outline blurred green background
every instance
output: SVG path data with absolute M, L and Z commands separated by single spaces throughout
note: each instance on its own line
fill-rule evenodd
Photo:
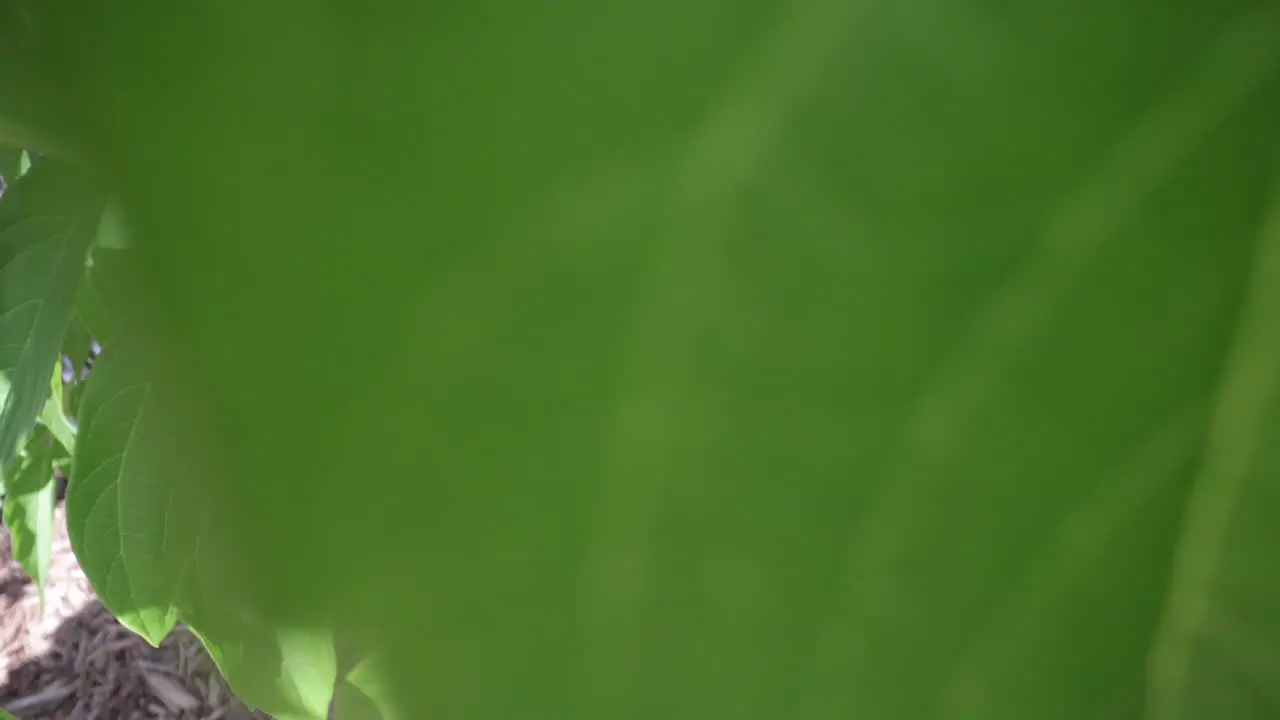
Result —
M 1280 712 L 1275 399 L 1279 269 L 1266 253 L 1280 242 L 1280 123 L 1280 7 L 1272 0 L 1120 1 L 528 0 L 524 2 L 4 0 L 11 35 L 0 70 L 4 119 L 96 169 L 119 196 L 135 228 L 152 361 L 170 368 L 218 494 L 212 544 L 263 615 L 283 624 L 337 623 L 386 655 L 391 682 L 411 718 L 1269 718 Z

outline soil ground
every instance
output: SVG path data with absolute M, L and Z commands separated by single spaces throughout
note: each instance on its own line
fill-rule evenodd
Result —
M 38 590 L 12 559 L 7 533 L 0 531 L 0 707 L 22 720 L 264 720 L 267 716 L 247 709 L 231 693 L 198 640 L 181 625 L 156 649 L 117 622 L 94 595 L 69 546 L 61 502 L 55 514 L 54 552 L 42 610 Z

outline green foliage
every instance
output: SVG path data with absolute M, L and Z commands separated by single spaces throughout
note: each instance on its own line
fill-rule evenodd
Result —
M 5 182 L 10 183 L 14 182 L 22 173 L 21 171 L 23 152 L 20 148 L 12 147 L 0 144 L 0 176 Z
M 78 409 L 79 435 L 67 499 L 67 524 L 73 549 L 103 603 L 128 627 L 157 646 L 181 618 L 198 634 L 229 681 L 244 700 L 281 718 L 325 718 L 335 678 L 334 650 L 326 632 L 274 626 L 262 620 L 231 590 L 236 582 L 214 555 L 227 541 L 226 530 L 210 524 L 211 492 L 219 478 L 207 469 L 213 464 L 201 450 L 208 441 L 191 432 L 168 364 L 140 336 L 118 335 L 96 364 Z
M 78 410 L 79 433 L 67 501 L 67 524 L 72 546 L 103 602 L 127 626 L 157 646 L 176 622 L 182 581 L 194 564 L 197 541 L 203 522 L 201 502 L 190 497 L 200 479 L 184 461 L 189 455 L 188 449 L 170 444 L 169 426 L 173 421 L 163 391 L 158 389 L 135 345 L 120 343 L 99 361 Z
M 19 565 L 36 583 L 43 604 L 45 582 L 52 555 L 53 521 L 56 485 L 53 479 L 53 462 L 57 443 L 52 434 L 42 427 L 37 427 L 26 444 L 24 453 L 13 460 L 5 472 L 3 522 L 11 537 L 12 555 Z
M 102 214 L 103 204 L 80 170 L 53 163 L 28 172 L 15 182 L 0 204 L 0 371 L 8 377 L 11 389 L 0 408 L 0 466 L 8 463 L 17 451 L 18 443 L 36 419 L 49 395 L 49 375 L 57 361 L 63 338 L 71 318 L 86 258 Z
M 405 716 L 397 711 L 390 687 L 387 685 L 385 672 L 377 659 L 370 657 L 361 661 L 347 673 L 336 694 L 335 709 L 339 718 L 379 718 L 383 720 L 397 720 Z M 343 691 L 349 699 L 346 706 L 339 704 Z
M 25 438 L 48 392 L 42 385 L 60 348 L 110 336 L 72 414 L 79 422 L 67 509 L 75 551 L 108 608 L 154 643 L 180 619 L 195 628 L 238 693 L 281 717 L 323 717 L 330 702 L 410 717 L 1119 719 L 1186 720 L 1275 716 L 1280 618 L 1274 603 L 1280 289 L 1280 11 L 1271 0 L 1196 2 L 1165 12 L 1101 0 L 1068 4 L 746 0 L 418 4 L 107 1 L 86 12 L 61 2 L 30 6 L 21 83 L 20 121 L 100 174 L 128 214 L 131 250 L 78 233 L 59 263 L 48 326 L 17 332 L 38 273 L 0 273 L 0 322 L 41 349 L 17 365 L 0 440 Z M 70 196 L 35 216 L 23 209 L 69 169 L 41 163 L 0 202 L 0 251 L 50 240 L 57 215 L 97 232 L 103 203 Z M 330 634 L 355 637 L 379 662 L 344 674 Z M 88 252 L 90 284 L 128 266 L 107 294 L 77 288 Z

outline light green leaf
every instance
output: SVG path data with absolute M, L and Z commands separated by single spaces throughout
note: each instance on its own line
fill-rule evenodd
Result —
M 35 581 L 43 604 L 45 583 L 52 555 L 53 515 L 56 498 L 56 484 L 53 480 L 53 460 L 55 453 L 55 439 L 45 428 L 37 427 L 26 444 L 24 454 L 16 458 L 4 474 L 6 491 L 3 508 L 3 522 L 11 535 L 12 555 L 27 575 Z
M 110 203 L 103 214 L 95 241 L 95 247 L 121 250 L 131 247 L 130 231 L 120 208 L 117 203 Z
M 123 624 L 157 645 L 180 619 L 199 635 L 240 698 L 281 718 L 325 718 L 336 675 L 333 645 L 327 631 L 296 630 L 265 623 L 249 597 L 235 591 L 234 570 L 226 570 L 227 549 L 234 539 L 207 521 L 217 477 L 208 471 L 212 464 L 200 450 L 205 440 L 184 423 L 183 404 L 173 392 L 166 361 L 144 351 L 147 345 L 136 335 L 120 335 L 97 361 L 81 403 L 75 456 L 66 503 L 68 529 L 73 549 L 98 596 Z
M 52 161 L 23 176 L 0 202 L 0 371 L 8 375 L 11 388 L 0 411 L 0 466 L 12 458 L 20 438 L 30 429 L 49 395 L 49 374 L 56 365 L 63 338 L 74 310 L 75 299 L 83 277 L 85 262 L 104 204 L 82 173 Z
M 183 584 L 192 570 L 203 514 L 199 484 L 205 477 L 194 460 L 195 444 L 188 444 L 173 409 L 172 395 L 156 377 L 140 343 L 122 343 L 103 353 L 82 401 L 73 467 L 66 502 L 68 531 L 72 547 L 100 599 L 123 623 L 153 644 L 158 644 L 176 623 Z
M 248 704 L 282 720 L 324 720 L 328 718 L 336 680 L 337 661 L 331 634 L 324 630 L 273 626 L 251 612 L 243 611 L 236 613 L 225 606 L 217 609 L 207 608 L 194 614 L 199 616 L 190 624 L 237 695 Z
M 339 686 L 335 698 L 334 720 L 363 720 L 367 718 L 376 718 L 380 720 L 397 720 L 404 716 L 396 710 L 385 675 L 377 658 L 372 656 L 364 659 L 349 672 Z
M 130 284 L 135 280 L 129 252 L 111 248 L 97 247 L 92 252 L 91 263 L 77 302 L 77 318 L 88 335 L 103 344 L 108 344 L 123 321 L 133 314 L 131 310 L 133 300 L 128 291 Z
M 1149 677 L 1147 717 L 1153 720 L 1182 720 L 1212 716 L 1250 718 L 1280 709 L 1280 624 L 1275 613 L 1277 571 L 1274 551 L 1280 548 L 1280 530 L 1276 525 L 1277 475 L 1280 466 L 1280 318 L 1280 182 L 1259 244 L 1249 291 L 1216 400 L 1205 453 L 1183 523 L 1167 605 L 1152 651 Z
M 75 429 L 68 420 L 64 410 L 63 397 L 63 384 L 61 378 L 61 368 L 59 362 L 55 367 L 51 381 L 51 392 L 39 417 L 39 422 L 51 432 L 61 446 L 65 454 L 73 455 L 75 447 Z

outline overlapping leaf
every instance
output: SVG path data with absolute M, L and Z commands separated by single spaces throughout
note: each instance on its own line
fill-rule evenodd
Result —
M 213 569 L 225 565 L 226 530 L 209 524 L 213 484 L 217 481 L 201 449 L 206 442 L 190 429 L 163 362 L 147 355 L 137 335 L 117 337 L 96 365 L 79 407 L 79 432 L 67 503 L 68 530 L 74 551 L 102 601 L 126 626 L 157 645 L 181 618 L 199 634 L 234 688 L 245 701 L 271 711 L 276 717 L 325 718 L 334 680 L 333 647 L 326 633 L 289 632 L 258 620 L 249 599 L 233 592 L 234 575 Z
M 124 345 L 105 355 L 82 399 L 74 464 L 67 497 L 68 532 L 73 548 L 102 601 L 125 625 L 157 645 L 176 623 L 184 578 L 192 571 L 199 532 L 204 520 L 202 503 L 192 500 L 196 479 L 182 462 L 183 449 L 172 444 L 176 439 L 164 392 L 155 387 L 149 364 L 136 345 Z
M 0 464 L 10 461 L 17 449 L 17 444 L 37 418 L 49 395 L 49 376 L 55 366 L 75 305 L 75 300 L 84 275 L 85 261 L 106 205 L 82 171 L 57 163 L 50 163 L 25 174 L 0 200 L 0 371 L 8 376 L 11 388 L 0 409 Z
M 14 460 L 5 474 L 5 492 L 3 510 L 3 522 L 11 537 L 12 555 L 29 577 L 35 581 L 43 602 L 46 577 L 52 556 L 53 516 L 56 497 L 56 484 L 53 478 L 53 463 L 56 447 L 55 437 L 43 427 L 37 427 L 25 446 L 25 453 Z

